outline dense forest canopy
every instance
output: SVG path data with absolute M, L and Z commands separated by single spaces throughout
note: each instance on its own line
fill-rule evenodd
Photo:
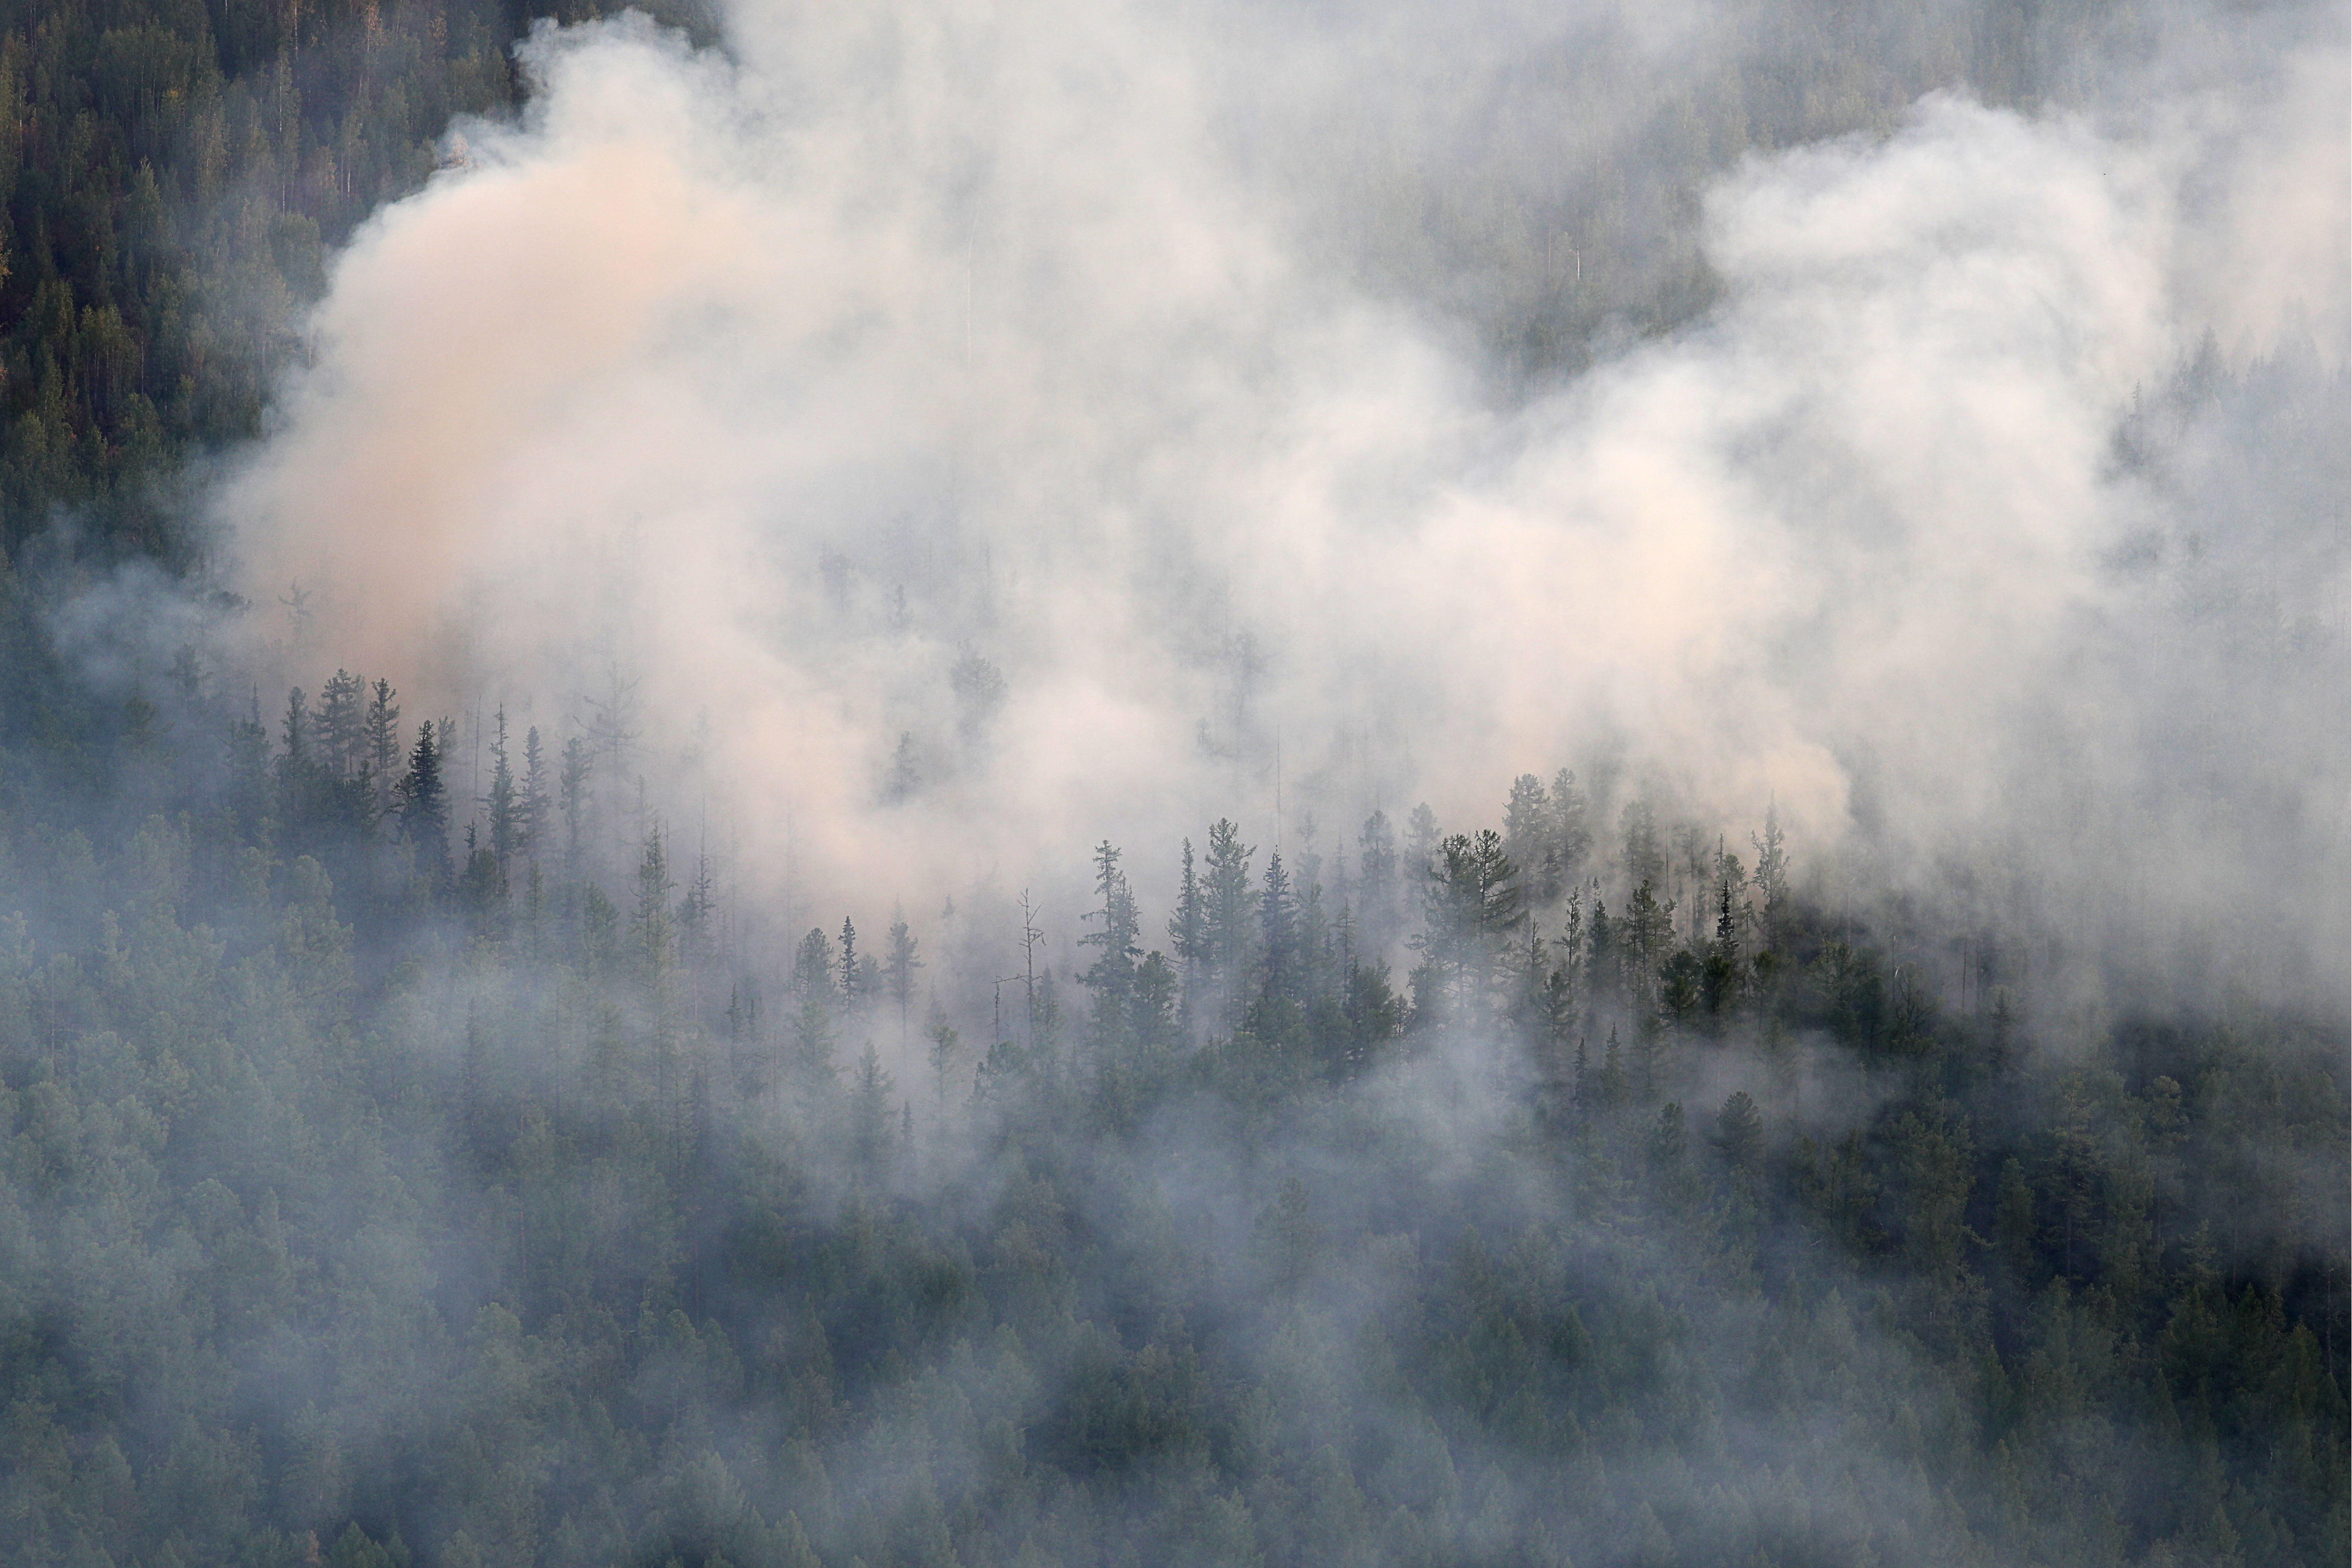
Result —
M 2352 1554 L 2352 1000 L 2343 16 L 2320 7 L 1803 4 L 1527 14 L 1517 7 L 682 7 L 653 16 L 469 5 L 120 5 L 0 12 L 0 1557 L 61 1567 L 552 1565 L 2336 1563 Z

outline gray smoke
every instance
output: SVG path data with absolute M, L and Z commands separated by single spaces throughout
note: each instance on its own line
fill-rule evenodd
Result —
M 391 674 L 426 710 L 506 703 L 554 730 L 626 691 L 639 746 L 612 769 L 726 822 L 752 884 L 955 893 L 1107 836 L 1158 850 L 1217 812 L 1343 822 L 1427 798 L 1449 824 L 1489 818 L 1509 777 L 1602 754 L 1698 822 L 1743 838 L 1770 798 L 1850 901 L 1985 867 L 2126 936 L 2266 956 L 2328 994 L 2347 975 L 2344 470 L 2345 168 L 2343 19 L 2289 8 L 2242 27 L 2196 11 L 2075 51 L 2068 92 L 2025 111 L 1938 90 L 1863 117 L 1873 128 L 1690 172 L 1654 152 L 1661 106 L 1777 47 L 1760 15 L 1388 11 L 1368 28 L 1313 13 L 908 5 L 734 9 L 725 50 L 697 51 L 640 19 L 536 32 L 521 52 L 534 89 L 520 122 L 459 127 L 440 175 L 371 223 L 340 258 L 274 434 L 218 495 L 223 560 L 257 603 L 303 585 L 316 613 L 251 656 L 295 681 L 338 664 Z M 1582 336 L 1550 357 L 1497 357 L 1496 336 L 1546 311 Z M 1557 120 L 1572 56 L 1586 45 L 1617 84 Z M 1679 267 L 1696 278 L 1679 306 L 1642 291 Z M 1679 173 L 1688 217 L 1646 214 Z M 2161 462 L 2133 455 L 2162 420 Z M 2298 447 L 2277 417 L 2323 427 Z

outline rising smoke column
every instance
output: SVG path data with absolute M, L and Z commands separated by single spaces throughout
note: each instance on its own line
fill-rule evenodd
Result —
M 914 4 L 843 16 L 745 7 L 722 55 L 634 20 L 537 32 L 522 54 L 535 88 L 519 125 L 464 127 L 462 159 L 367 226 L 341 258 L 276 434 L 219 496 L 225 560 L 258 603 L 300 581 L 320 603 L 315 646 L 289 649 L 289 680 L 341 664 L 390 674 L 431 708 L 530 701 L 552 728 L 607 688 L 634 691 L 641 771 L 657 793 L 714 801 L 772 876 L 789 852 L 804 884 L 950 887 L 1104 837 L 1158 847 L 1218 812 L 1271 813 L 1277 745 L 1291 800 L 1335 822 L 1425 796 L 1450 822 L 1487 817 L 1505 780 L 1606 745 L 1696 814 L 1741 832 L 1770 795 L 1808 842 L 1853 845 L 1852 878 L 1902 883 L 1993 836 L 2103 907 L 2156 903 L 2159 923 L 2286 904 L 2325 984 L 2342 969 L 2344 600 L 2281 559 L 2342 573 L 2344 525 L 2326 486 L 2261 520 L 2261 545 L 2189 555 L 2185 543 L 2253 526 L 2210 511 L 2239 453 L 2227 418 L 2203 417 L 2163 476 L 2118 463 L 2117 433 L 2214 329 L 2240 366 L 2293 350 L 2301 322 L 2342 323 L 2343 277 L 2308 262 L 2343 225 L 2343 195 L 2258 170 L 2321 168 L 2342 83 L 2341 28 L 2242 40 L 2227 77 L 2150 81 L 2135 116 L 2027 115 L 1933 95 L 1889 134 L 1748 158 L 1708 193 L 1702 238 L 1719 288 L 1706 315 L 1532 396 L 1503 392 L 1443 316 L 1362 286 L 1298 243 L 1294 198 L 1236 159 L 1218 125 L 1244 71 L 1208 25 L 1077 8 L 1014 15 Z M 2183 723 L 2257 758 L 2255 785 L 2173 789 L 2167 749 Z M 2270 656 L 2231 655 L 2226 708 L 2210 692 L 2246 613 L 2290 631 Z M 2214 236 L 2260 214 L 2293 235 L 2261 267 Z M 2221 569 L 2225 627 L 2173 635 Z M 1329 89 L 1377 96 L 1379 62 L 1335 62 Z M 998 671 L 1003 702 L 954 671 Z M 2340 398 L 2341 359 L 2306 377 Z

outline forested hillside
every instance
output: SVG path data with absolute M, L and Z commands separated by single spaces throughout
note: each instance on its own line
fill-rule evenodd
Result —
M 16 0 L 0 8 L 0 1562 L 34 1568 L 1160 1568 L 2339 1564 L 2352 1555 L 2352 1047 L 2342 995 L 2347 371 L 2284 263 L 2314 231 L 2290 107 L 2332 103 L 2343 26 L 2301 7 L 1817 1 L 1681 11 L 1259 7 L 662 5 L 653 20 L 519 39 L 619 7 L 490 1 Z M 260 581 L 250 559 L 326 560 L 344 580 Z M 520 288 L 497 266 L 542 231 L 562 236 Z
M 7 1555 L 22 1563 L 2333 1563 L 2346 1552 L 2345 1041 L 2242 997 L 2209 1017 L 2051 1017 L 2007 932 L 1978 930 L 1958 967 L 1893 959 L 1870 932 L 1793 896 L 1804 855 L 1767 812 L 1745 851 L 1693 840 L 1641 797 L 1601 810 L 1572 773 L 1514 783 L 1499 829 L 1374 816 L 1344 842 L 1284 856 L 1223 820 L 1182 844 L 1175 907 L 1139 908 L 1120 845 L 1094 848 L 1095 908 L 986 933 L 1012 977 L 975 994 L 943 955 L 958 916 L 884 915 L 889 890 L 789 941 L 760 936 L 684 836 L 634 819 L 575 736 L 493 735 L 478 800 L 442 755 L 456 726 L 407 721 L 394 690 L 340 673 L 266 727 L 197 684 L 119 754 L 119 797 L 64 810 L 5 773 L 8 880 L 31 894 L 0 954 Z

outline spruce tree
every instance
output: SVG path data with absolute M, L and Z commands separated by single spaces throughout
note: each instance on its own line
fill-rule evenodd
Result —
M 1297 998 L 1300 964 L 1297 901 L 1279 850 L 1269 854 L 1258 903 L 1259 940 L 1264 977 L 1264 993 L 1269 997 Z
M 406 772 L 395 790 L 403 836 L 415 848 L 419 869 L 433 887 L 446 886 L 449 877 L 446 791 L 442 777 L 441 727 L 430 719 L 420 725 Z
M 925 967 L 918 952 L 918 944 L 899 907 L 894 904 L 892 919 L 887 933 L 887 954 L 882 969 L 888 996 L 898 1008 L 900 1019 L 902 1045 L 905 1040 L 916 971 Z
M 524 810 L 508 754 L 508 723 L 502 704 L 496 711 L 492 744 L 493 768 L 491 780 L 483 802 L 487 810 L 490 841 L 488 847 L 502 873 L 509 870 L 514 855 L 522 848 L 527 837 Z
M 373 685 L 364 722 L 364 744 L 375 783 L 375 808 L 379 815 L 392 809 L 393 789 L 402 754 L 399 727 L 400 708 L 394 699 L 397 694 L 387 679 L 378 678 Z
M 1096 995 L 1097 1024 L 1108 1033 L 1116 1033 L 1124 1019 L 1132 984 L 1135 960 L 1141 955 L 1136 941 L 1140 926 L 1139 915 L 1126 876 L 1118 867 L 1122 852 L 1105 840 L 1094 851 L 1097 894 L 1101 903 L 1082 918 L 1098 925 L 1100 928 L 1079 937 L 1080 945 L 1098 948 L 1100 956 L 1078 977 Z
M 1359 834 L 1359 912 L 1366 932 L 1368 946 L 1376 954 L 1384 951 L 1392 935 L 1395 917 L 1397 854 L 1393 830 L 1385 813 L 1376 809 L 1365 821 Z
M 1229 1009 L 1237 1002 L 1249 952 L 1252 918 L 1249 863 L 1255 849 L 1241 842 L 1237 824 L 1222 818 L 1211 827 L 1204 865 L 1203 911 L 1204 934 L 1213 981 L 1223 990 Z

